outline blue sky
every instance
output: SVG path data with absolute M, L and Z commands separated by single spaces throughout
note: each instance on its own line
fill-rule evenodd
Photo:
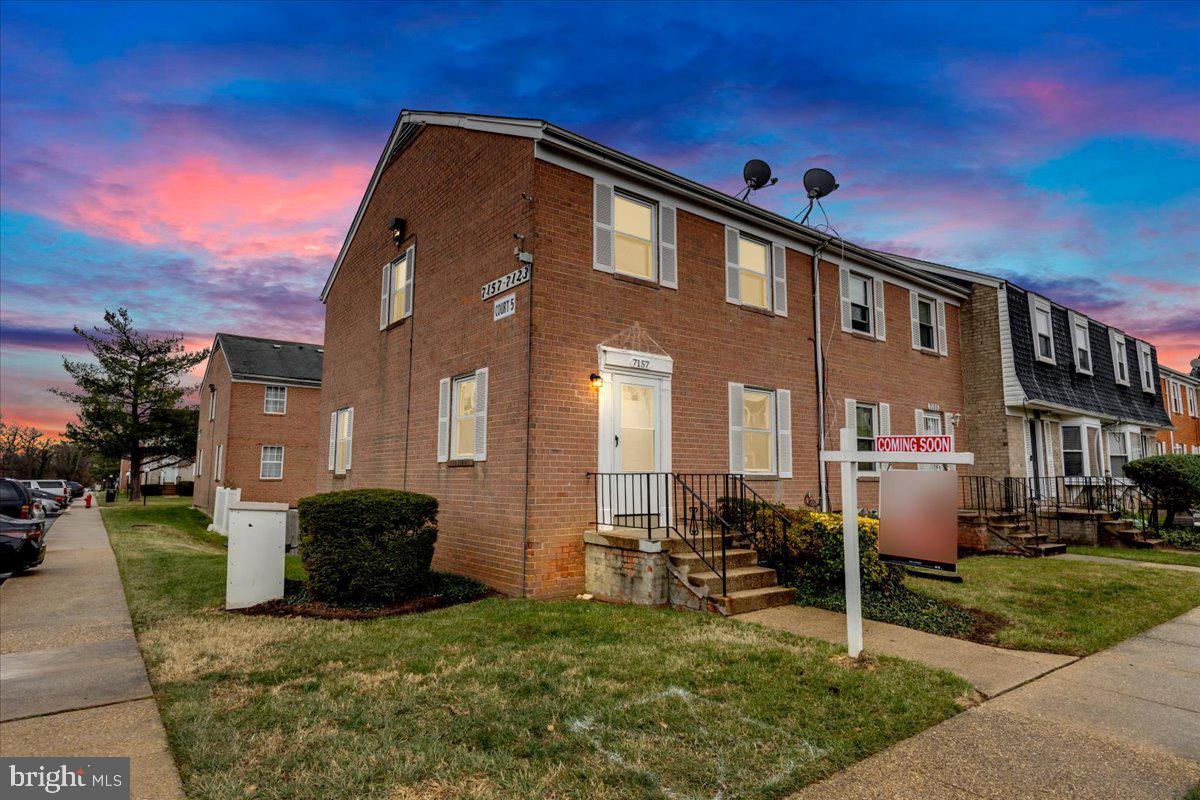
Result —
M 1181 368 L 1200 351 L 1200 10 L 1198 4 L 852 4 L 497 4 L 493 3 L 117 4 L 2 3 L 0 11 L 0 399 L 5 417 L 58 431 L 70 412 L 44 390 L 62 381 L 61 355 L 71 350 L 70 326 L 98 323 L 103 309 L 125 303 L 146 328 L 182 333 L 193 347 L 208 343 L 216 329 L 305 340 L 321 339 L 324 308 L 315 300 L 391 125 L 401 107 L 541 117 L 725 191 L 737 191 L 745 159 L 764 157 L 783 180 L 757 201 L 789 216 L 802 208 L 801 174 L 815 164 L 834 170 L 842 186 L 825 206 L 842 234 L 857 242 L 1009 276 L 1156 343 L 1163 361 Z

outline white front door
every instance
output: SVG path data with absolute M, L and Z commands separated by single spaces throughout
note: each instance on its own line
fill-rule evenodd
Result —
M 662 475 L 670 470 L 669 439 L 670 377 L 611 372 L 606 374 L 602 390 L 599 453 L 601 489 L 602 521 L 639 527 L 647 523 L 647 515 L 661 516 L 666 510 L 671 489 L 669 477 Z

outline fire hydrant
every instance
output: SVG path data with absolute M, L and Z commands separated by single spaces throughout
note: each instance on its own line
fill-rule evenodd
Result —
M 85 501 L 85 509 L 90 509 L 92 505 L 93 495 L 90 490 L 85 493 L 84 501 Z

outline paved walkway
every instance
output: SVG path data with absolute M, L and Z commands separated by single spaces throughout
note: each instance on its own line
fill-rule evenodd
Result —
M 1071 656 L 1010 650 L 928 633 L 890 624 L 864 619 L 864 643 L 866 652 L 902 657 L 952 672 L 967 680 L 985 697 L 994 697 L 1078 660 Z M 846 640 L 846 622 L 843 614 L 815 608 L 789 605 L 738 615 L 736 619 L 754 622 L 798 634 L 822 639 L 844 645 Z
M 956 716 L 798 793 L 795 800 L 860 800 L 927 798 L 943 800 L 1058 798 L 1175 800 L 1200 781 L 1200 608 Z
M 1144 567 L 1196 573 L 1200 573 L 1200 567 L 1186 565 L 1134 560 L 1130 559 L 1116 558 L 1079 554 L 1066 553 L 1051 557 L 1058 559 L 1140 567 Z
M 7 580 L 0 589 L 0 754 L 7 756 L 131 756 L 131 797 L 149 800 L 173 800 L 184 796 L 134 634 L 117 567 L 97 508 L 86 510 L 78 503 L 51 528 L 45 562 L 39 569 Z

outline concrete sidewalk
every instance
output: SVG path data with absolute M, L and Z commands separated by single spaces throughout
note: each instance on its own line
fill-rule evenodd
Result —
M 131 797 L 166 800 L 183 797 L 180 780 L 151 691 L 134 634 L 116 563 L 97 508 L 86 510 L 79 502 L 50 529 L 45 563 L 35 571 L 7 580 L 0 589 L 0 756 L 129 756 L 131 760 Z
M 853 766 L 793 796 L 801 800 L 842 800 L 916 797 L 954 800 L 1048 798 L 1177 799 L 1200 781 L 1200 608 L 976 707 Z
M 1130 559 L 1114 558 L 1081 554 L 1066 553 L 1051 557 L 1056 559 L 1129 566 L 1142 567 L 1188 572 L 1200 574 L 1200 567 L 1186 565 L 1134 560 Z
M 967 680 L 985 697 L 994 697 L 1078 660 L 1071 656 L 1010 650 L 928 633 L 890 624 L 864 619 L 864 640 L 866 652 L 900 657 L 952 672 Z M 844 645 L 846 641 L 846 617 L 840 613 L 809 607 L 791 605 L 772 608 L 736 616 L 738 620 L 754 622 L 800 635 L 809 636 Z

